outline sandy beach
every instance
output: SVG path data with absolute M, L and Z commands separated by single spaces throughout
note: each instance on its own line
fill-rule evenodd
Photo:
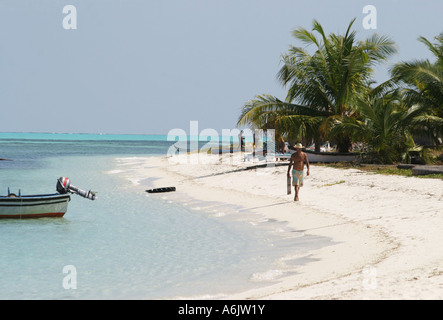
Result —
M 191 198 L 197 200 L 240 206 L 262 217 L 286 222 L 289 227 L 306 234 L 331 237 L 331 245 L 307 253 L 302 257 L 284 257 L 288 259 L 302 258 L 311 261 L 296 267 L 296 272 L 269 283 L 263 282 L 263 287 L 244 292 L 221 296 L 222 299 L 443 299 L 443 251 L 441 247 L 443 240 L 443 180 L 373 174 L 354 169 L 339 169 L 311 164 L 311 175 L 305 179 L 304 185 L 301 189 L 299 202 L 293 202 L 293 190 L 291 195 L 286 195 L 286 179 L 287 165 L 277 166 L 270 164 L 263 168 L 241 170 L 256 163 L 242 161 L 229 155 L 219 156 L 200 154 L 199 158 L 186 156 L 137 158 L 138 164 L 137 169 L 132 169 L 129 176 L 136 183 L 148 178 L 152 187 L 177 186 L 174 196 Z

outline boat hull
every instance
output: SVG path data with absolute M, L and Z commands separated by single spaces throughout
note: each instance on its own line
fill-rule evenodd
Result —
M 344 153 L 322 152 L 317 152 L 309 150 L 304 150 L 308 157 L 309 163 L 330 163 L 345 162 L 349 162 L 357 160 L 359 154 L 353 153 Z M 290 159 L 292 154 L 296 151 L 290 151 L 290 153 L 280 154 L 268 153 L 266 157 L 281 159 Z
M 307 150 L 303 151 L 307 154 L 309 162 L 314 163 L 318 162 L 319 163 L 328 163 L 345 162 L 349 162 L 357 160 L 358 154 L 354 153 L 344 153 L 322 152 L 318 152 Z
M 18 219 L 29 218 L 54 217 L 63 217 L 67 210 L 68 204 L 70 200 L 70 195 L 64 194 L 65 195 L 57 194 L 51 194 L 49 195 L 38 195 L 14 197 L 8 196 L 9 197 L 0 196 L 0 218 L 14 218 Z

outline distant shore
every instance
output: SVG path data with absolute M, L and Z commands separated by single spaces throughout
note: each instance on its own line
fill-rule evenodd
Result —
M 339 169 L 322 166 L 311 165 L 311 175 L 306 178 L 300 194 L 300 202 L 293 202 L 293 194 L 286 195 L 286 166 L 269 166 L 250 170 L 238 170 L 253 164 L 232 159 L 233 155 L 226 155 L 222 162 L 218 156 L 201 154 L 192 165 L 186 155 L 171 158 L 159 157 L 146 158 L 146 165 L 133 173 L 140 177 L 155 177 L 152 187 L 176 186 L 178 192 L 198 200 L 223 202 L 241 206 L 266 217 L 287 222 L 290 226 L 307 234 L 331 237 L 331 245 L 308 253 L 309 263 L 301 265 L 294 274 L 281 279 L 278 283 L 262 283 L 264 287 L 223 297 L 223 299 L 443 299 L 443 253 L 441 249 L 443 218 L 443 180 L 373 174 L 354 169 Z

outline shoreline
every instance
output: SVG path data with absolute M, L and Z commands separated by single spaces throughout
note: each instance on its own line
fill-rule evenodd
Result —
M 260 288 L 223 296 L 222 299 L 422 299 L 443 299 L 443 253 L 439 246 L 443 237 L 440 230 L 443 225 L 443 217 L 438 215 L 443 207 L 443 180 L 408 177 L 374 175 L 354 169 L 338 169 L 311 165 L 311 176 L 306 178 L 304 186 L 301 190 L 299 203 L 292 202 L 291 195 L 286 195 L 286 165 L 238 171 L 246 164 L 235 162 L 217 164 L 219 158 L 201 154 L 197 164 L 190 164 L 185 161 L 170 163 L 165 157 L 147 158 L 144 166 L 134 172 L 142 178 L 157 177 L 151 181 L 153 187 L 176 186 L 179 193 L 196 200 L 222 202 L 243 207 L 267 218 L 285 221 L 290 227 L 310 235 L 329 237 L 333 239 L 333 244 L 309 253 L 310 262 L 297 267 L 297 273 L 280 278 L 276 284 L 264 284 Z
M 178 166 L 164 166 L 160 168 L 166 176 L 163 181 L 157 180 L 158 184 L 165 183 L 172 177 L 179 182 L 184 185 L 180 189 L 191 197 L 198 200 L 214 200 L 227 199 L 227 203 L 245 207 L 250 210 L 267 218 L 287 222 L 288 226 L 312 236 L 328 237 L 332 239 L 332 245 L 310 252 L 306 257 L 312 261 L 297 267 L 297 275 L 280 278 L 277 284 L 270 285 L 265 283 L 258 289 L 254 289 L 226 296 L 222 299 L 298 299 L 315 298 L 302 295 L 294 297 L 290 296 L 294 288 L 303 288 L 351 274 L 356 271 L 361 279 L 356 286 L 362 286 L 364 269 L 376 263 L 385 256 L 385 252 L 398 246 L 380 230 L 367 228 L 363 225 L 332 213 L 323 212 L 306 205 L 302 202 L 294 203 L 293 198 L 293 190 L 291 195 L 286 195 L 286 174 L 287 166 L 266 168 L 259 168 L 255 170 L 239 171 L 232 169 L 232 164 L 222 165 L 218 168 L 213 168 L 214 164 L 199 164 L 195 171 L 196 164 L 182 164 Z M 362 247 L 366 248 L 364 256 L 357 255 Z M 270 182 L 269 189 L 274 190 L 273 195 L 264 186 Z M 348 259 L 334 259 L 345 255 Z M 275 179 L 281 182 L 277 187 Z M 273 177 L 277 173 L 281 179 Z M 277 202 L 278 212 L 274 209 Z M 255 186 L 252 180 L 256 179 Z M 237 163 L 241 169 L 242 164 Z M 223 186 L 219 185 L 224 180 Z M 301 197 L 304 193 L 302 188 Z

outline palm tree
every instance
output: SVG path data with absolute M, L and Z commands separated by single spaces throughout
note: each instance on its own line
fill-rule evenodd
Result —
M 385 60 L 396 51 L 393 43 L 388 37 L 375 35 L 366 40 L 357 42 L 355 31 L 350 31 L 355 19 L 350 22 L 344 36 L 334 34 L 326 35 L 321 24 L 314 20 L 313 29 L 319 36 L 303 28 L 299 28 L 293 31 L 293 36 L 304 43 L 315 47 L 315 52 L 311 54 L 301 47 L 291 47 L 287 54 L 282 55 L 283 65 L 278 74 L 278 79 L 288 90 L 285 102 L 269 95 L 258 96 L 244 105 L 237 125 L 251 124 L 257 126 L 269 126 L 298 140 L 315 140 L 317 150 L 321 140 L 334 139 L 340 152 L 347 152 L 351 145 L 351 135 L 335 131 L 331 136 L 331 129 L 337 121 L 342 121 L 346 118 L 357 117 L 354 106 L 358 96 L 368 91 L 373 71 L 373 66 Z
M 270 95 L 258 95 L 255 99 L 248 101 L 244 106 L 238 121 L 238 125 L 250 124 L 253 128 L 264 129 L 275 129 L 278 136 L 285 135 L 288 140 L 293 141 L 301 141 L 304 139 L 318 141 L 316 147 L 320 145 L 319 127 L 327 115 L 314 109 L 310 109 L 306 107 L 281 101 L 277 98 Z
M 435 38 L 436 42 L 434 45 L 424 37 L 420 37 L 418 40 L 426 45 L 436 58 L 434 64 L 428 60 L 416 60 L 409 62 L 402 62 L 395 65 L 391 71 L 393 78 L 401 84 L 406 86 L 405 93 L 406 102 L 410 107 L 419 106 L 422 108 L 423 112 L 420 118 L 418 118 L 414 128 L 417 133 L 425 133 L 434 140 L 434 142 L 439 143 L 438 138 L 443 136 L 443 33 Z
M 367 155 L 371 158 L 366 160 L 371 162 L 375 161 L 383 163 L 391 163 L 402 160 L 404 161 L 408 156 L 408 152 L 414 150 L 415 145 L 412 135 L 411 129 L 419 120 L 423 110 L 417 106 L 410 108 L 405 105 L 403 99 L 403 94 L 401 88 L 394 89 L 391 87 L 392 81 L 388 81 L 371 90 L 363 97 L 359 97 L 356 106 L 360 118 L 345 118 L 341 121 L 338 121 L 331 131 L 332 133 L 339 132 L 345 133 L 349 135 L 356 141 L 363 142 L 368 149 Z

